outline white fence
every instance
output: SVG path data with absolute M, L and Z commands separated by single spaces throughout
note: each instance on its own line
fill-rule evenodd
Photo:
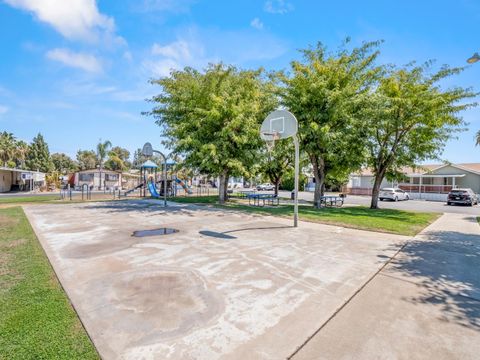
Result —
M 417 193 L 411 192 L 413 193 L 409 193 L 409 195 L 410 199 L 417 200 L 438 201 L 442 202 L 446 202 L 448 194 L 430 193 Z

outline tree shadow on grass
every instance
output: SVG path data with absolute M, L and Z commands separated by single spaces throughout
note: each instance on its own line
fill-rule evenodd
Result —
M 452 231 L 432 231 L 427 234 L 429 238 L 414 240 L 408 243 L 399 255 L 390 264 L 385 273 L 419 284 L 421 289 L 419 295 L 405 299 L 416 304 L 429 304 L 440 308 L 442 313 L 441 320 L 455 322 L 461 325 L 480 331 L 480 235 L 468 234 Z

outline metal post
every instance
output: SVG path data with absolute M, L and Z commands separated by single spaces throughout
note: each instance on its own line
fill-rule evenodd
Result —
M 294 194 L 294 227 L 298 227 L 298 199 L 299 177 L 299 143 L 297 135 L 293 135 L 293 139 L 295 147 L 295 165 Z

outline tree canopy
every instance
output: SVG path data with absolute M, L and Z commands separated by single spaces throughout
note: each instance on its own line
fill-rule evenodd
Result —
M 375 85 L 382 70 L 374 64 L 379 53 L 378 48 L 380 42 L 370 42 L 348 50 L 348 40 L 337 52 L 328 53 L 325 47 L 320 43 L 314 48 L 302 50 L 303 61 L 292 61 L 291 66 L 291 73 L 282 77 L 283 86 L 280 92 L 282 103 L 297 117 L 299 124 L 298 134 L 302 151 L 306 152 L 312 165 L 316 183 L 314 203 L 318 204 L 319 197 L 323 195 L 326 177 L 335 173 L 344 174 L 360 168 L 364 159 L 365 137 L 361 132 L 363 127 L 358 125 L 362 122 L 363 106 L 370 89 Z
M 91 150 L 78 150 L 76 157 L 76 159 L 78 163 L 79 170 L 84 170 L 95 169 L 95 168 L 97 164 L 97 157 L 95 151 Z
M 439 71 L 432 73 L 431 68 L 432 63 L 430 62 L 422 66 L 411 65 L 397 69 L 390 69 L 386 75 L 379 80 L 378 87 L 369 96 L 368 116 L 363 128 L 368 131 L 367 154 L 367 164 L 373 171 L 375 178 L 371 204 L 371 208 L 378 208 L 378 195 L 381 183 L 385 176 L 389 174 L 394 174 L 406 166 L 414 166 L 424 160 L 438 158 L 442 152 L 446 142 L 457 132 L 463 129 L 465 123 L 460 115 L 462 111 L 476 104 L 465 101 L 476 96 L 471 90 L 458 87 L 445 90 L 438 84 L 443 80 L 449 77 L 460 73 L 463 69 L 444 66 Z
M 255 71 L 243 70 L 221 64 L 212 64 L 202 72 L 189 68 L 179 71 L 173 71 L 170 76 L 152 82 L 161 86 L 163 92 L 152 99 L 156 106 L 149 114 L 153 115 L 162 129 L 162 135 L 167 139 L 164 143 L 174 154 L 182 156 L 184 165 L 209 175 L 220 177 L 220 203 L 226 199 L 226 186 L 229 176 L 248 176 L 252 166 L 256 161 L 261 142 L 258 131 L 261 122 L 268 112 L 275 108 L 276 100 L 269 88 L 269 82 L 260 70 Z
M 63 153 L 55 153 L 51 155 L 51 159 L 54 166 L 54 170 L 61 174 L 70 173 L 76 171 L 78 167 L 77 163 L 67 155 Z
M 39 171 L 47 173 L 53 171 L 53 164 L 51 160 L 50 155 L 49 148 L 42 135 L 40 133 L 35 137 L 34 137 L 28 151 L 26 158 L 26 168 L 35 171 Z

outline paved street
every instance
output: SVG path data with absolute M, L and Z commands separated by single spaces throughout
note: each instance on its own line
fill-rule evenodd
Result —
M 398 201 L 400 202 L 387 201 L 379 202 L 379 207 L 384 208 L 430 212 L 453 213 L 460 214 L 467 214 L 480 216 L 480 206 L 475 206 L 471 207 L 467 206 L 448 206 L 443 202 L 439 202 L 415 200 L 410 200 L 406 201 Z M 370 206 L 370 197 L 366 196 L 361 196 L 349 195 L 346 199 L 345 205 L 353 204 L 355 205 Z M 299 192 L 299 199 L 309 201 L 313 201 L 314 192 Z M 283 197 L 290 197 L 290 192 L 286 191 L 280 191 L 279 195 Z

